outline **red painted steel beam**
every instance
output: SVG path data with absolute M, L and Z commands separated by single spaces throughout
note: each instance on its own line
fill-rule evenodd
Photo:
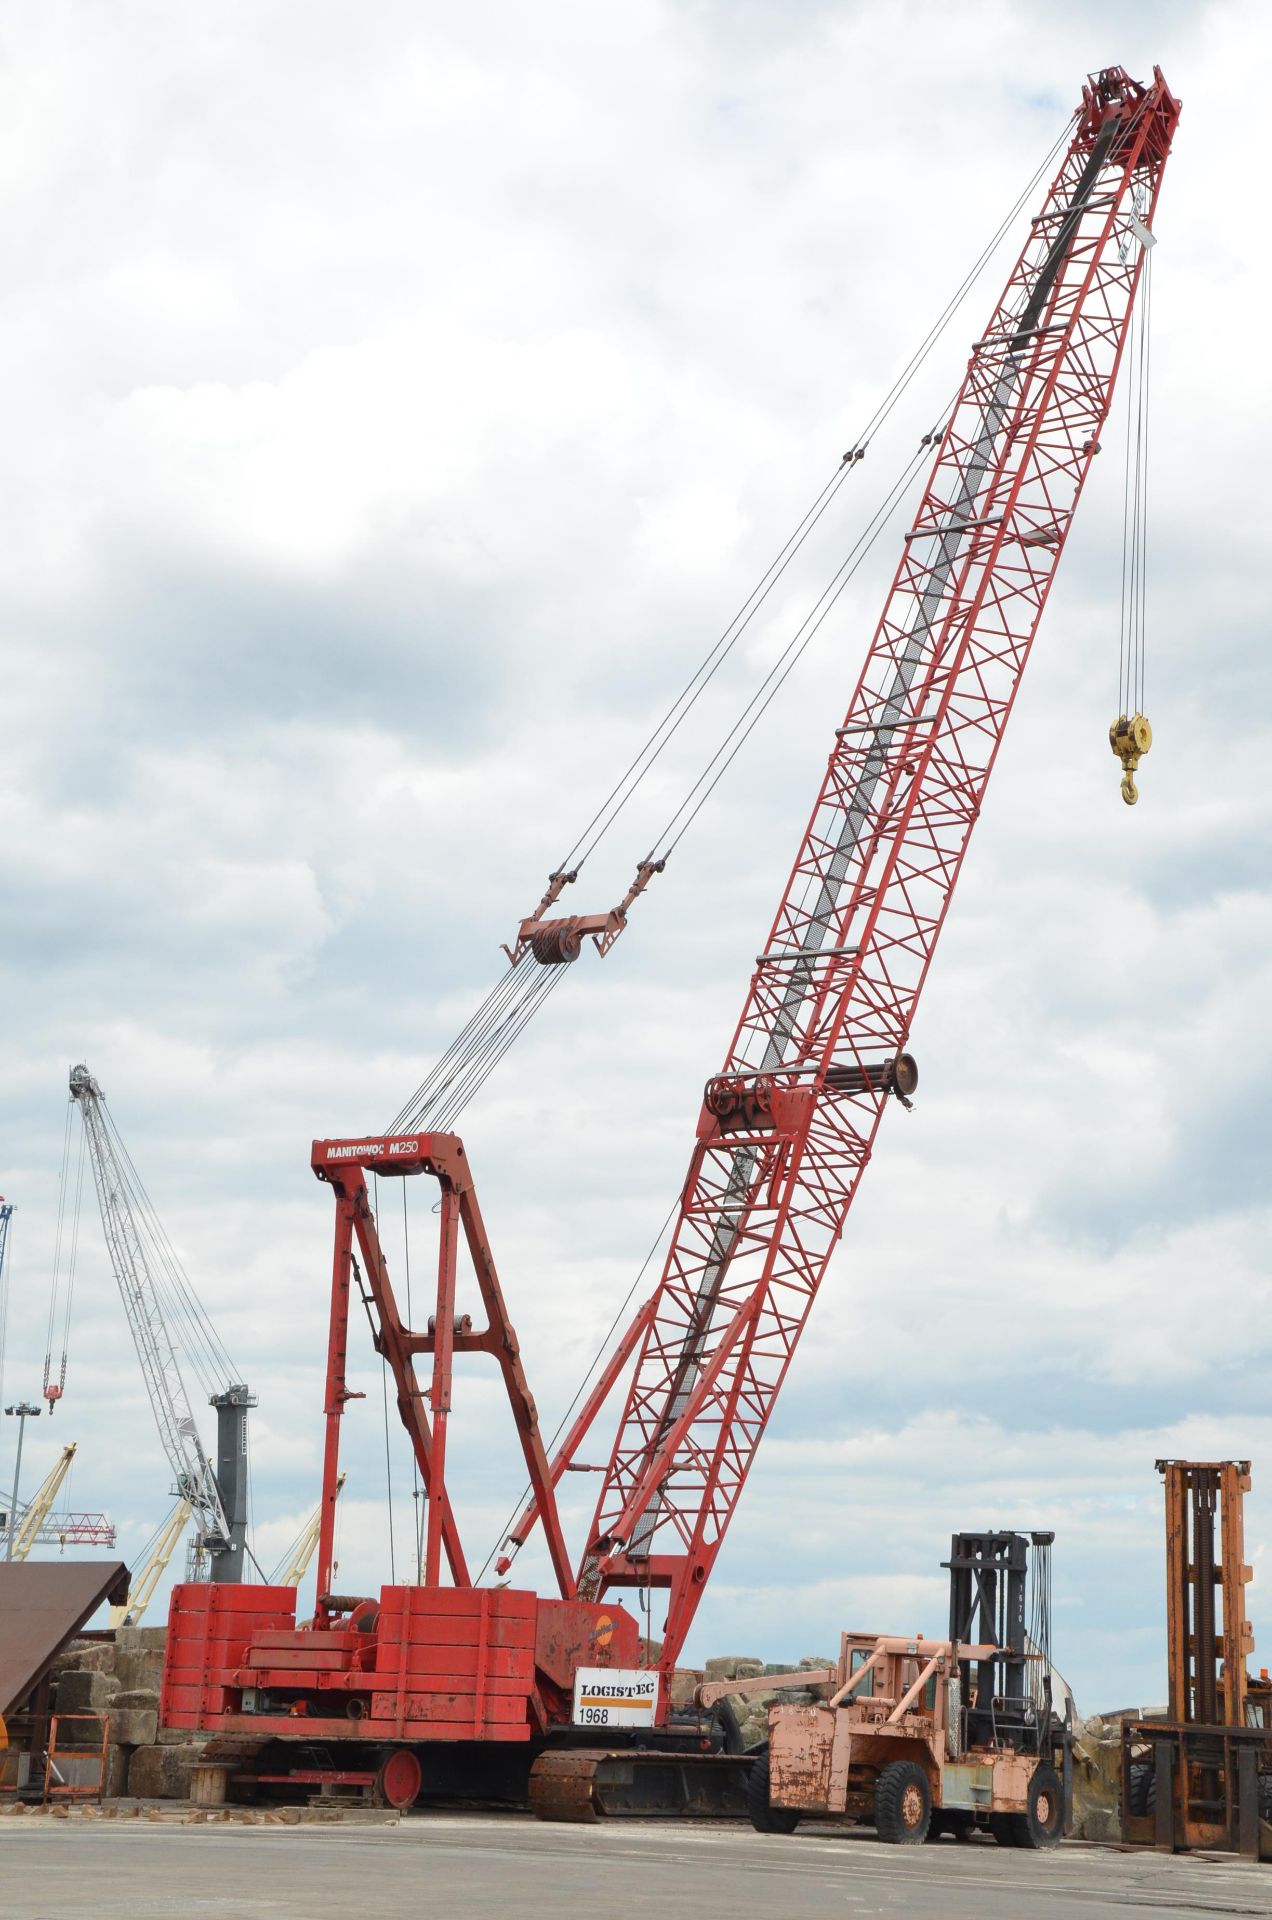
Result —
M 485 1351 L 498 1361 L 562 1597 L 574 1597 L 574 1579 L 555 1501 L 554 1484 L 514 1329 L 509 1317 L 462 1141 L 451 1134 L 314 1142 L 310 1158 L 315 1174 L 334 1188 L 337 1201 L 326 1397 L 327 1426 L 318 1553 L 318 1595 L 331 1591 L 340 1422 L 351 1393 L 345 1375 L 354 1238 L 361 1251 L 376 1350 L 387 1359 L 395 1381 L 399 1413 L 412 1444 L 427 1497 L 425 1584 L 438 1584 L 443 1551 L 456 1586 L 472 1585 L 445 1481 L 445 1434 L 452 1393 L 452 1359 L 455 1352 Z M 436 1308 L 432 1330 L 422 1333 L 405 1325 L 396 1300 L 367 1191 L 368 1174 L 403 1177 L 425 1173 L 437 1180 L 442 1194 Z M 461 1228 L 489 1323 L 475 1335 L 455 1313 L 458 1239 Z M 433 1358 L 427 1413 L 414 1358 L 426 1354 Z
M 967 368 L 823 780 L 712 1099 L 706 1101 L 673 1235 L 580 1566 L 579 1593 L 592 1598 L 625 1586 L 670 1585 L 662 1663 L 674 1666 L 873 1146 L 888 1096 L 888 1077 L 907 1044 L 923 986 L 1111 398 L 1179 109 L 1158 70 L 1145 88 L 1115 67 L 1085 86 L 1071 143 Z

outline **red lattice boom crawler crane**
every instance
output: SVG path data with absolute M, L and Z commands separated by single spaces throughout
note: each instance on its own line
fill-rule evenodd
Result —
M 303 1758 L 340 1740 L 343 1772 L 394 1800 L 412 1799 L 431 1755 L 453 1789 L 465 1770 L 488 1786 L 498 1752 L 536 1758 L 534 1791 L 541 1810 L 567 1814 L 626 1804 L 595 1753 L 579 1753 L 579 1673 L 639 1667 L 638 1624 L 615 1595 L 664 1589 L 669 1602 L 659 1664 L 625 1718 L 688 1758 L 710 1759 L 707 1730 L 672 1728 L 668 1684 L 891 1097 L 908 1098 L 918 1076 L 907 1046 L 921 990 L 1110 402 L 1179 109 L 1157 68 L 1147 88 L 1111 67 L 1085 85 L 1070 146 L 966 371 L 855 690 L 721 1072 L 708 1082 L 671 1247 L 657 1289 L 622 1338 L 554 1458 L 547 1459 L 460 1140 L 441 1134 L 315 1143 L 312 1165 L 337 1195 L 317 1614 L 312 1627 L 296 1627 L 292 1589 L 180 1586 L 173 1595 L 163 1717 L 238 1738 L 258 1756 L 272 1739 L 277 1773 L 333 1777 Z M 334 1516 L 350 1290 L 356 1279 L 389 1367 L 428 1499 L 424 1581 L 365 1599 L 331 1592 Z M 560 1597 L 472 1586 L 443 1471 L 453 1355 L 489 1351 L 502 1369 L 534 1492 L 497 1570 L 543 1524 Z M 423 1174 L 439 1181 L 441 1225 L 436 1312 L 422 1333 L 403 1324 L 375 1229 L 366 1176 Z M 633 1357 L 634 1370 L 577 1575 L 567 1555 L 553 1489 Z M 456 1259 L 462 1228 L 490 1322 L 482 1333 L 455 1317 Z

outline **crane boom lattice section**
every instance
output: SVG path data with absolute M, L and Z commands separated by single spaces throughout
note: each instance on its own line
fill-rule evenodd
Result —
M 1069 526 L 1107 415 L 1178 109 L 1159 72 L 1147 89 L 1112 68 L 1086 86 L 1072 142 L 983 338 L 977 341 L 861 673 L 721 1074 L 709 1084 L 682 1203 L 579 1573 L 580 1592 L 598 1596 L 628 1586 L 671 1589 L 662 1661 L 674 1664 L 871 1150 L 889 1095 L 911 1091 L 915 1071 L 903 1048 Z
M 79 1106 L 86 1135 L 107 1246 L 154 1413 L 161 1443 L 176 1477 L 177 1491 L 196 1514 L 200 1543 L 215 1551 L 229 1546 L 231 1533 L 212 1466 L 204 1451 L 162 1307 L 128 1181 L 105 1120 L 101 1088 L 82 1064 L 71 1070 L 70 1093 Z

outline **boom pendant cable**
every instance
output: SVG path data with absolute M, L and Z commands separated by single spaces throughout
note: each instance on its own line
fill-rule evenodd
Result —
M 764 574 L 681 689 L 550 876 L 548 888 L 534 914 L 523 921 L 509 955 L 511 965 L 389 1125 L 389 1131 L 449 1130 L 548 998 L 589 933 L 603 956 L 626 925 L 626 911 L 682 840 L 870 550 L 931 447 L 941 439 L 940 429 L 926 435 L 826 588 L 764 676 L 663 829 L 624 900 L 606 915 L 544 920 L 565 886 L 572 882 L 631 801 L 842 488 L 847 477 L 862 461 L 870 442 L 891 415 L 1065 143 L 1067 127 L 1055 141 L 873 413 L 869 421 Z

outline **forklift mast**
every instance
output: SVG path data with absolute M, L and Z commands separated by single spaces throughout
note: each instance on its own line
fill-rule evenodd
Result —
M 963 1698 L 967 1705 L 969 1745 L 1009 1744 L 1020 1750 L 1037 1750 L 1040 1733 L 1049 1723 L 1051 1704 L 1050 1659 L 1050 1550 L 1053 1532 L 994 1532 L 953 1534 L 948 1568 L 950 1573 L 949 1639 L 967 1645 L 992 1645 L 996 1650 L 989 1659 L 961 1661 Z M 1038 1685 L 1030 1685 L 1030 1665 L 1038 1668 Z M 1034 1560 L 1032 1583 L 1029 1578 L 1030 1545 Z M 1032 1585 L 1032 1618 L 1027 1612 Z

